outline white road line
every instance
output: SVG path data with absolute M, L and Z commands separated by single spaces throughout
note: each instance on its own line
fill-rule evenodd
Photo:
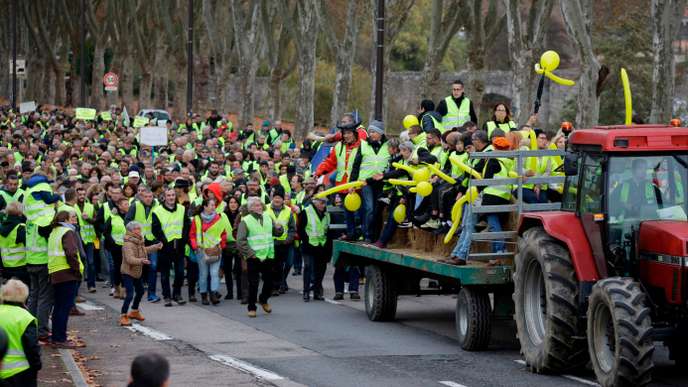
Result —
M 583 378 L 571 375 L 565 374 L 563 374 L 559 376 L 561 376 L 570 380 L 571 380 L 584 384 L 591 386 L 599 387 L 601 386 L 597 383 L 593 381 Z M 524 360 L 519 359 L 513 361 L 524 366 L 527 364 Z
M 131 326 L 125 328 L 130 329 L 128 330 L 139 332 L 146 336 L 147 336 L 157 341 L 173 340 L 173 338 L 166 334 L 156 330 L 141 325 L 136 323 Z
M 468 386 L 451 381 L 440 381 L 437 383 L 450 387 L 466 387 Z
M 213 360 L 221 363 L 236 369 L 238 369 L 248 373 L 258 378 L 271 381 L 278 380 L 283 380 L 284 377 L 272 372 L 253 365 L 247 362 L 225 355 L 219 354 L 215 354 L 208 357 Z
M 337 301 L 335 301 L 331 299 L 325 298 L 324 301 L 331 304 L 337 305 L 341 305 L 341 303 Z
M 88 384 L 85 380 L 83 375 L 75 361 L 72 355 L 73 350 L 63 349 L 59 349 L 59 353 L 64 364 L 76 387 L 88 387 Z
M 104 308 L 90 303 L 88 302 L 83 302 L 85 303 L 80 303 L 76 304 L 77 307 L 86 311 L 97 311 L 104 310 Z

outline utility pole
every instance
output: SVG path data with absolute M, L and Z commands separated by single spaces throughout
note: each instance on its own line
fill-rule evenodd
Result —
M 12 96 L 11 101 L 12 109 L 16 111 L 17 105 L 17 74 L 16 70 L 17 54 L 17 0 L 11 0 L 11 38 L 12 66 Z
M 80 105 L 78 106 L 85 107 L 86 105 L 86 87 L 85 82 L 86 64 L 85 41 L 86 30 L 85 11 L 85 0 L 81 0 L 80 3 L 80 71 Z M 97 80 L 91 80 L 94 82 Z
M 377 34 L 376 65 L 376 74 L 375 97 L 374 115 L 376 120 L 383 120 L 383 83 L 384 65 L 383 61 L 384 53 L 384 22 L 385 0 L 377 0 Z
M 187 29 L 188 27 L 187 40 L 187 97 L 186 102 L 187 114 L 192 112 L 192 107 L 193 79 L 193 7 L 194 1 L 190 0 L 188 2 L 188 22 Z

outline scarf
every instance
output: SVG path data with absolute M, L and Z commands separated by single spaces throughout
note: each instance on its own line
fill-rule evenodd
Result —
M 212 221 L 215 217 L 216 216 L 216 212 L 214 211 L 210 214 L 206 214 L 205 212 L 201 212 L 200 216 L 203 222 L 204 223 L 208 223 Z

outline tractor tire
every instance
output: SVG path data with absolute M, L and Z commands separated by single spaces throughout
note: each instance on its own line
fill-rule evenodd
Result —
M 455 316 L 455 323 L 458 340 L 462 349 L 469 351 L 478 351 L 486 349 L 489 343 L 491 335 L 491 310 L 489 294 L 484 291 L 467 287 L 463 287 L 458 294 Z
M 586 364 L 588 359 L 585 339 L 579 331 L 579 322 L 577 302 L 579 291 L 576 275 L 568 250 L 556 240 L 549 236 L 543 228 L 537 227 L 528 230 L 519 238 L 513 278 L 515 287 L 513 297 L 515 308 L 514 318 L 517 326 L 517 334 L 521 347 L 521 352 L 529 369 L 537 373 L 558 373 L 582 367 Z
M 637 282 L 630 278 L 612 277 L 597 282 L 593 288 L 589 300 L 587 319 L 588 345 L 591 361 L 599 384 L 603 387 L 619 387 L 644 386 L 651 382 L 653 365 L 652 358 L 654 347 L 652 336 L 651 311 L 646 303 L 645 294 Z
M 394 320 L 397 307 L 397 290 L 389 272 L 376 265 L 370 265 L 366 267 L 365 300 L 365 307 L 368 318 L 372 321 L 389 321 Z

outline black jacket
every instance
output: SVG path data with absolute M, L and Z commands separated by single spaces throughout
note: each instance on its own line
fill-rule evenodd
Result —
M 435 111 L 442 116 L 446 115 L 448 110 L 447 105 L 445 99 L 442 99 L 437 105 Z M 472 101 L 471 100 L 469 106 L 470 114 L 470 118 L 474 123 L 478 124 L 478 119 L 476 114 L 474 108 Z M 452 97 L 457 106 L 459 108 L 463 100 L 465 93 L 461 97 L 457 98 Z M 446 129 L 451 129 L 450 127 Z

